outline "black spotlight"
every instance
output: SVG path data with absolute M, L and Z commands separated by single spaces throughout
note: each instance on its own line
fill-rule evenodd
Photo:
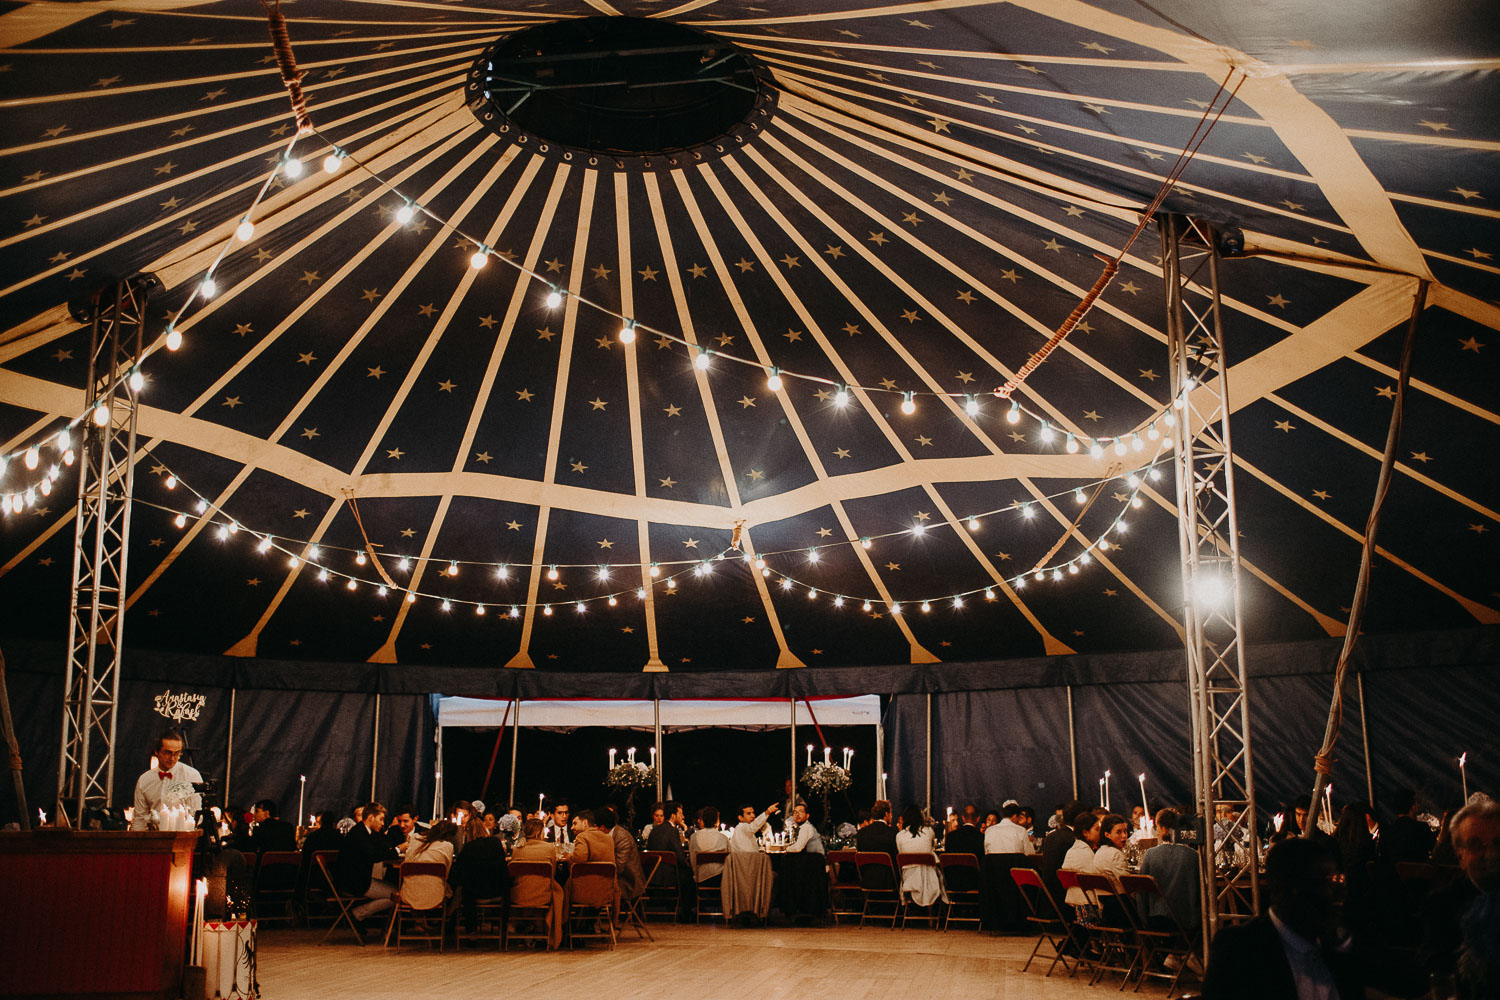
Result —
M 1243 232 L 1238 227 L 1216 231 L 1217 241 L 1217 249 L 1220 256 L 1225 258 L 1240 257 L 1245 254 L 1245 244 Z

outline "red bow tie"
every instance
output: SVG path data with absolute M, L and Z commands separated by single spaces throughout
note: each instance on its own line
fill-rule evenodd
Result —
M 160 779 L 164 781 L 169 780 L 173 777 L 172 771 L 159 771 L 159 775 Z

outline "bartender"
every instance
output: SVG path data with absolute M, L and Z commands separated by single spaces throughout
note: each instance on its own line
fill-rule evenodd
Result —
M 143 831 L 149 830 L 153 811 L 163 807 L 163 791 L 175 781 L 201 785 L 203 778 L 198 771 L 181 760 L 184 744 L 181 732 L 171 728 L 160 735 L 155 751 L 153 767 L 142 774 L 136 784 L 130 830 Z M 201 796 L 195 791 L 172 804 L 185 806 L 196 816 L 202 805 Z

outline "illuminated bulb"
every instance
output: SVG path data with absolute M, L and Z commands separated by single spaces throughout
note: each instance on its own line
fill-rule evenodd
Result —
M 980 526 L 978 519 L 971 516 L 968 520 L 967 524 L 968 528 L 971 532 L 977 531 Z
M 1139 488 L 1141 481 L 1138 475 L 1132 473 L 1127 479 L 1127 484 L 1132 489 Z
M 816 588 L 809 588 L 808 595 L 809 600 L 816 598 L 817 592 Z
M 930 602 L 924 600 L 921 605 L 921 610 L 925 613 L 930 612 L 931 608 Z
M 870 537 L 865 537 L 861 539 L 861 547 L 867 550 L 872 547 L 872 543 Z
M 299 177 L 303 171 L 303 165 L 299 158 L 288 155 L 285 160 L 283 166 L 284 173 L 291 178 Z
M 1075 488 L 1074 495 L 1076 502 L 1081 503 L 1086 502 L 1086 497 L 1082 490 L 1078 488 Z
M 909 415 L 913 414 L 916 408 L 912 391 L 909 391 L 904 394 L 904 398 L 901 406 L 901 410 L 904 414 Z
M 959 596 L 953 597 L 953 608 L 963 608 L 963 598 Z
M 1176 420 L 1175 415 L 1169 412 L 1163 415 L 1163 421 L 1168 428 L 1175 426 Z
M 607 602 L 610 607 L 615 607 L 618 603 L 615 596 L 611 595 L 608 599 Z
M 94 424 L 101 427 L 106 425 L 109 420 L 109 410 L 105 405 L 101 404 L 94 408 L 92 416 Z
M 447 569 L 447 575 L 452 576 L 458 575 L 459 569 L 456 561 L 450 561 L 449 567 Z
M 24 495 L 24 499 L 25 507 L 28 509 L 35 505 L 36 493 L 34 488 L 29 488 Z
M 1127 453 L 1127 446 L 1125 441 L 1120 438 L 1116 438 L 1113 448 L 1115 454 L 1123 456 Z
M 1024 577 L 1018 577 L 1014 582 L 1017 589 L 1024 589 L 1028 583 Z
M 771 575 L 771 571 L 767 568 L 762 568 L 760 571 L 763 577 L 767 578 Z
M 548 579 L 554 581 L 558 579 L 559 575 L 556 565 L 551 565 L 547 574 Z
M 1116 531 L 1121 534 L 1126 533 L 1128 525 L 1125 521 L 1121 521 L 1116 524 Z
M 38 466 L 40 458 L 39 448 L 36 446 L 32 446 L 25 451 L 24 464 L 28 470 L 35 470 Z
M 1102 551 L 1110 551 L 1111 545 L 1107 539 L 1101 538 L 1098 543 L 1098 548 Z
M 1045 420 L 1041 422 L 1039 434 L 1040 439 L 1044 442 L 1049 443 L 1054 439 L 1055 434 L 1049 423 Z
M 705 561 L 702 565 L 702 570 L 705 575 L 713 573 L 713 567 L 710 562 Z
M 986 600 L 995 600 L 995 594 L 992 588 L 986 588 L 984 592 L 984 596 Z
M 359 552 L 356 556 L 354 560 L 357 566 L 362 566 L 366 565 L 367 559 L 364 552 Z
M 395 217 L 398 224 L 405 225 L 411 222 L 415 214 L 415 209 L 411 202 L 406 202 L 395 212 Z
M 820 558 L 819 552 L 815 549 L 808 549 L 808 556 L 810 562 L 818 562 Z
M 415 603 L 416 599 L 415 593 L 408 591 L 406 595 L 405 599 L 407 603 Z
M 1021 512 L 1023 517 L 1029 519 L 1033 518 L 1035 513 L 1031 504 L 1027 503 L 1027 504 L 1022 505 Z
M 755 565 L 757 569 L 765 569 L 766 565 L 764 558 L 760 557 L 756 558 Z
M 383 597 L 387 596 L 388 590 L 385 585 L 380 585 L 377 589 L 378 596 Z
M 1133 432 L 1131 438 L 1131 447 L 1133 450 L 1138 452 L 1143 450 L 1144 444 L 1138 432 Z
M 166 335 L 165 342 L 165 346 L 170 351 L 175 351 L 180 348 L 182 341 L 182 333 L 174 328 L 169 328 Z
M 675 590 L 677 585 L 675 579 L 669 579 L 667 582 L 667 588 L 670 590 Z
M 337 151 L 326 156 L 323 161 L 323 170 L 327 173 L 331 174 L 335 173 L 341 168 L 343 156 Z
M 561 304 L 563 297 L 563 293 L 555 287 L 551 287 L 545 299 L 545 304 L 548 309 L 555 309 Z
M 257 545 L 257 551 L 263 554 L 271 548 L 272 543 L 270 537 L 263 537 Z
M 551 616 L 553 613 L 553 608 L 549 605 L 544 605 L 543 612 L 544 616 Z
M 1045 572 L 1039 569 L 1035 571 L 1034 578 L 1038 582 L 1042 581 L 1045 577 Z
M 320 581 L 327 581 L 329 577 L 329 573 L 326 569 L 320 569 L 317 578 Z
M 128 379 L 128 385 L 132 391 L 138 392 L 144 387 L 144 378 L 143 374 L 137 369 L 132 371 Z
M 451 611 L 451 603 L 448 599 L 444 599 L 441 605 L 441 609 L 445 612 Z
M 50 495 L 52 488 L 52 479 L 48 478 L 44 478 L 41 483 L 40 486 L 41 493 L 45 496 Z
M 55 447 L 60 451 L 65 451 L 71 447 L 71 437 L 68 429 L 64 429 L 58 433 L 55 443 Z M 3 472 L 3 467 L 0 467 L 0 472 Z
M 70 448 L 64 452 L 63 459 L 65 465 L 72 466 L 76 460 L 76 456 L 74 450 Z M 3 475 L 4 469 L 3 463 L 0 463 L 0 475 Z
M 767 386 L 769 390 L 774 392 L 782 390 L 783 385 L 783 381 L 777 368 L 772 368 L 767 379 Z
M 1079 571 L 1078 565 L 1075 563 L 1070 563 L 1068 567 L 1068 573 L 1076 575 Z
M 1021 415 L 1021 411 L 1017 402 L 1013 401 L 1006 418 L 1008 423 L 1015 424 L 1019 423 Z
M 1054 569 L 1052 574 L 1052 578 L 1054 582 L 1060 582 L 1063 577 L 1061 570 Z
M 1152 481 L 1159 481 L 1161 478 L 1161 474 L 1159 470 L 1153 467 L 1148 473 L 1149 477 Z
M 863 602 L 862 609 L 863 611 L 868 612 L 872 610 L 872 603 L 867 600 Z
M 207 504 L 206 500 L 200 499 L 197 501 L 196 508 L 197 512 L 201 514 L 207 510 Z M 318 549 L 314 548 L 314 553 L 316 553 Z
M 347 581 L 346 588 L 351 591 L 357 589 L 357 581 L 353 578 L 351 578 Z
M 288 565 L 292 568 L 297 568 L 300 564 L 300 558 L 293 554 L 288 557 Z
M 619 332 L 619 340 L 624 344 L 630 344 L 634 342 L 636 338 L 636 334 L 634 324 L 626 322 Z
M 488 251 L 486 247 L 481 247 L 471 256 L 470 261 L 471 267 L 477 270 L 485 267 L 488 260 Z
M 314 561 L 321 559 L 321 551 L 319 546 L 313 546 L 309 552 L 308 558 Z M 205 506 L 201 500 L 200 502 L 200 511 L 204 505 Z
M 598 579 L 601 581 L 606 581 L 609 577 L 609 571 L 608 567 L 601 566 L 598 571 Z
M 1138 496 L 1134 496 L 1131 500 L 1131 507 L 1139 509 L 1142 505 L 1142 499 Z
M 512 605 L 509 611 L 509 616 L 512 618 L 516 618 L 520 617 L 520 611 L 519 607 Z
M 403 571 L 408 571 L 411 565 L 410 560 L 408 557 L 403 556 L 398 563 L 398 568 Z
M 847 406 L 850 397 L 846 386 L 840 385 L 834 396 L 833 400 L 836 406 L 843 407 Z
M 1090 455 L 1095 459 L 1101 459 L 1104 454 L 1104 450 L 1101 444 L 1097 440 L 1090 446 Z
M 1160 436 L 1160 432 L 1157 428 L 1156 424 L 1154 421 L 1148 426 L 1147 438 L 1152 441 L 1157 440 Z
M 781 586 L 783 590 L 790 590 L 792 587 L 792 581 L 788 578 L 783 577 L 781 581 Z
M 475 612 L 477 615 L 483 616 L 486 612 L 485 606 L 482 603 L 476 606 Z
M 1065 450 L 1069 453 L 1077 453 L 1080 449 L 1074 433 L 1068 432 L 1066 437 Z
M 966 395 L 965 411 L 969 417 L 977 417 L 979 413 L 979 405 L 977 399 L 974 395 Z
M 911 530 L 913 534 L 920 535 L 925 533 L 926 528 L 925 524 L 919 522 L 919 523 L 913 525 Z
M 889 611 L 893 616 L 901 614 L 901 606 L 898 602 L 890 606 Z
M 229 534 L 227 525 L 220 525 L 217 532 L 219 539 L 223 540 L 228 538 Z
M 255 230 L 254 224 L 247 218 L 240 223 L 236 230 L 236 237 L 242 242 L 247 242 L 253 238 Z
M 497 578 L 504 580 L 509 578 L 509 567 L 505 564 L 501 564 L 497 567 L 496 572 Z
M 841 609 L 844 603 L 844 599 L 841 595 L 834 598 L 833 605 Z
M 585 605 L 583 601 L 578 601 L 575 606 L 577 613 L 581 614 L 585 612 Z
M 660 574 L 659 565 L 653 562 L 648 572 L 652 578 L 657 578 Z
M 1195 384 L 1195 378 L 1191 375 L 1186 375 L 1183 380 L 1183 391 L 1185 392 L 1192 389 Z M 1178 404 L 1181 405 L 1180 398 Z
M 646 592 L 644 588 L 638 588 L 636 592 L 637 598 L 643 600 L 646 598 Z

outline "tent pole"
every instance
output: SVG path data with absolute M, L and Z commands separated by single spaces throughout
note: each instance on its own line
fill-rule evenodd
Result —
M 436 759 L 433 810 L 431 815 L 434 821 L 441 818 L 443 751 L 442 728 L 440 724 L 436 729 L 435 738 L 437 752 Z
M 932 768 L 932 711 L 931 694 L 929 690 L 926 694 L 926 751 L 925 755 L 926 767 L 925 808 L 927 814 L 931 816 Z
M 376 691 L 374 707 L 374 721 L 372 747 L 372 762 L 370 796 L 370 801 L 377 801 L 376 789 L 378 769 L 379 735 L 381 700 L 380 693 Z
M 232 758 L 235 716 L 235 701 L 236 689 L 231 687 L 231 698 L 227 731 L 226 762 L 224 781 L 224 794 L 223 801 L 227 807 L 230 800 L 232 769 Z
M 507 809 L 516 803 L 516 778 L 519 725 L 519 697 L 515 697 L 514 702 L 514 707 L 512 729 L 512 747 L 509 789 L 509 797 L 506 804 Z
M 793 789 L 790 801 L 795 802 L 796 790 L 796 780 L 797 774 L 796 770 L 797 748 L 796 723 L 796 698 L 794 697 L 789 700 L 790 710 L 790 778 L 793 783 Z
M 656 801 L 663 801 L 662 791 L 663 787 L 663 767 L 664 757 L 662 743 L 662 734 L 660 718 L 660 698 L 653 698 L 654 714 L 654 745 L 656 749 Z
M 883 732 L 883 718 L 878 718 L 875 729 L 875 766 L 874 771 L 875 799 L 885 799 L 885 791 L 883 779 L 884 759 Z
M 1072 795 L 1076 802 L 1079 797 L 1078 773 L 1074 719 L 1074 709 L 1071 685 L 1067 685 L 1065 689 L 1067 702 L 1067 709 Z
M 1368 733 L 1366 709 L 1362 671 L 1356 673 L 1357 691 L 1360 709 L 1360 723 L 1364 757 L 1365 772 L 1367 787 L 1367 800 L 1373 807 L 1375 800 L 1373 789 L 1373 774 Z

